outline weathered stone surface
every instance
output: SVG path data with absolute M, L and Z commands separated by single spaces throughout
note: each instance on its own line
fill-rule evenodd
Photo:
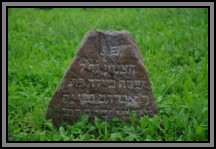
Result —
M 49 104 L 46 116 L 47 119 L 52 119 L 55 125 L 59 126 L 64 121 L 71 122 L 77 119 L 83 114 L 89 114 L 90 117 L 97 116 L 103 119 L 110 119 L 114 117 L 118 117 L 126 121 L 129 121 L 128 110 L 134 111 L 138 116 L 142 116 L 146 114 L 152 116 L 158 112 L 155 104 L 149 79 L 144 66 L 143 61 L 140 55 L 138 47 L 127 31 L 98 31 L 94 30 L 86 34 L 82 42 L 79 50 L 69 67 L 56 91 L 55 91 Z

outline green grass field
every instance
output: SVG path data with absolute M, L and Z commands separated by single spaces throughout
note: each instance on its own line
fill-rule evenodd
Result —
M 161 8 L 124 9 L 110 8 L 102 9 L 90 8 L 86 10 L 75 8 L 55 8 L 47 10 L 43 9 L 9 8 L 8 13 L 8 137 L 9 141 L 83 141 L 87 140 L 102 141 L 106 140 L 111 141 L 121 140 L 128 141 L 207 141 L 208 139 L 208 10 L 204 8 L 197 9 Z M 93 29 L 108 30 L 128 30 L 134 38 L 140 48 L 145 65 L 151 81 L 156 103 L 160 113 L 152 118 L 146 117 L 137 118 L 132 115 L 130 124 L 122 122 L 121 120 L 115 119 L 109 122 L 104 122 L 96 118 L 93 123 L 88 123 L 88 117 L 84 116 L 72 125 L 63 125 L 58 129 L 53 126 L 51 121 L 45 119 L 46 109 L 53 93 L 74 56 L 85 33 Z

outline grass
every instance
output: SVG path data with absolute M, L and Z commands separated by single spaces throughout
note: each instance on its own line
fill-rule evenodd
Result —
M 48 10 L 29 8 L 9 8 L 8 13 L 8 141 L 82 141 L 86 140 L 103 141 L 178 141 L 207 141 L 208 139 L 208 10 L 204 8 L 194 9 L 196 8 L 158 8 L 120 9 L 114 8 L 99 9 L 93 8 L 85 10 L 80 8 L 55 8 Z M 141 50 L 143 61 L 146 67 L 151 81 L 156 103 L 160 113 L 152 118 L 146 116 L 138 118 L 131 114 L 131 119 L 132 123 L 127 124 L 118 119 L 114 119 L 108 122 L 95 118 L 93 123 L 88 123 L 88 116 L 83 116 L 76 122 L 70 125 L 64 124 L 58 129 L 54 127 L 51 121 L 45 119 L 45 112 L 51 97 L 60 80 L 75 54 L 85 33 L 93 29 L 108 30 L 112 29 L 117 30 L 127 30 L 131 33 Z

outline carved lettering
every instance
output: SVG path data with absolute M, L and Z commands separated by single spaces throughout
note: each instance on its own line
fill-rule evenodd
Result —
M 135 65 L 129 64 L 128 67 L 128 73 L 132 75 L 133 76 L 134 76 L 136 72 L 135 71 Z
M 69 108 L 62 108 L 63 116 L 69 117 L 67 116 L 73 116 L 73 109 Z
M 80 67 L 81 67 L 80 71 L 83 72 L 84 68 L 85 70 L 86 64 L 88 61 L 85 59 L 81 59 L 80 62 Z
M 84 85 L 84 79 L 80 78 L 74 78 L 70 79 L 68 86 L 73 87 L 83 87 Z
M 127 103 L 127 96 L 125 95 L 120 95 L 119 103 Z
M 139 107 L 139 105 L 137 101 L 138 97 L 137 95 L 133 96 L 128 96 L 128 101 L 126 107 L 130 107 L 137 108 Z
M 121 88 L 125 88 L 126 87 L 125 82 L 125 80 L 119 80 L 119 84 L 118 87 Z
M 107 95 L 108 104 L 109 103 L 111 103 L 112 105 L 113 101 L 114 95 Z
M 120 98 L 120 95 L 114 95 L 114 97 L 118 102 Z
M 100 71 L 99 64 L 89 64 L 90 70 L 95 74 L 99 74 Z
M 122 65 L 120 66 L 121 68 L 120 74 L 124 76 L 128 75 L 128 70 L 127 72 L 128 68 L 128 65 Z
M 102 74 L 103 76 L 107 76 L 108 73 L 114 73 L 116 75 L 122 75 L 126 77 L 127 76 L 131 76 L 129 75 L 134 76 L 135 74 L 135 65 L 130 64 L 122 65 L 105 64 L 104 65 L 100 64 L 100 65 L 97 63 L 92 63 L 88 65 L 88 67 L 92 73 L 96 74 L 100 74 L 98 73 L 103 72 Z M 85 69 L 87 64 L 86 65 L 87 61 L 83 60 L 81 60 L 80 63 L 81 68 L 81 72 Z M 102 71 L 101 68 L 104 68 Z
M 108 84 L 108 88 L 115 88 L 115 80 L 106 80 L 106 81 Z
M 140 89 L 144 87 L 144 81 L 142 80 L 134 80 L 134 84 L 135 88 Z
M 78 94 L 79 99 L 81 104 L 83 105 L 84 104 L 90 103 L 94 103 L 95 100 L 94 95 L 95 94 Z
M 133 85 L 133 81 L 131 80 L 127 80 L 127 88 L 133 89 L 134 88 Z
M 118 56 L 121 49 L 121 46 L 111 46 L 110 55 L 111 56 Z
M 63 103 L 67 103 L 69 100 L 70 96 L 67 94 L 63 94 L 62 97 L 62 101 Z
M 99 79 L 95 79 L 96 86 L 99 87 L 100 87 L 101 83 L 101 80 Z
M 99 103 L 105 103 L 106 102 L 105 97 L 105 95 L 99 94 Z

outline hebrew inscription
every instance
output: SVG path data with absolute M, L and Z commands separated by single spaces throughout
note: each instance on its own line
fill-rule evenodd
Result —
M 58 126 L 62 124 L 62 122 L 72 122 L 81 116 L 86 114 L 92 117 L 96 116 L 102 119 L 110 119 L 117 117 L 129 122 L 129 111 L 135 112 L 137 116 L 143 116 L 148 115 L 152 116 L 158 112 L 155 104 L 150 82 L 142 60 L 139 54 L 139 50 L 138 48 L 127 31 L 90 31 L 85 37 L 76 56 L 63 77 L 61 82 L 53 95 L 48 107 L 46 118 L 53 120 L 54 124 Z

